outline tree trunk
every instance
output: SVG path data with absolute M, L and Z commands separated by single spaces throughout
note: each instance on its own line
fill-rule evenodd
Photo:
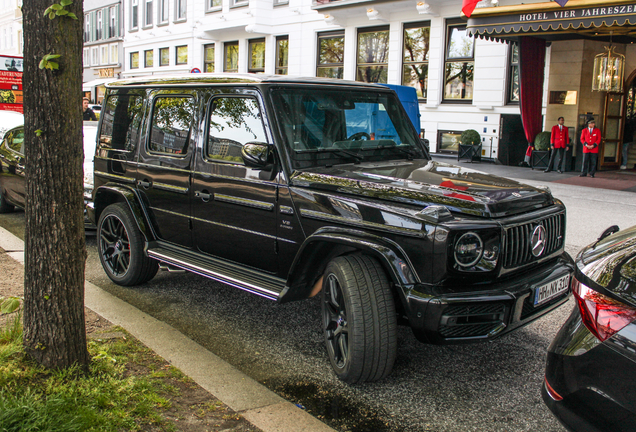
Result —
M 64 8 L 78 17 L 57 16 L 52 20 L 43 13 L 53 4 L 53 0 L 25 0 L 23 4 L 24 42 L 24 100 L 26 156 L 26 234 L 24 322 L 24 345 L 27 353 L 40 364 L 50 368 L 65 368 L 74 364 L 87 365 L 90 359 L 87 350 L 84 311 L 84 275 L 86 251 L 84 233 L 82 107 L 82 94 L 83 2 L 79 0 Z M 49 53 L 62 56 L 53 60 L 59 64 L 59 70 L 39 69 L 40 60 Z

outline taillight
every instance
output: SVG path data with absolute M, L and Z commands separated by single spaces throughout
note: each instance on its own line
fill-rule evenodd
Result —
M 576 299 L 582 317 L 582 321 L 589 331 L 593 333 L 600 341 L 604 341 L 636 319 L 636 308 L 624 304 L 618 301 L 597 292 L 591 289 L 574 278 L 572 285 L 572 290 Z

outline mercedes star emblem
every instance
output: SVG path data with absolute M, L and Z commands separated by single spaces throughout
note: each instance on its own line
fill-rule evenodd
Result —
M 541 225 L 537 225 L 533 232 L 531 239 L 531 251 L 534 256 L 538 257 L 542 255 L 545 249 L 546 233 L 545 228 Z

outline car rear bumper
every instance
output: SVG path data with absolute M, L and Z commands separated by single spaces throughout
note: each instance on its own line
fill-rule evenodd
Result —
M 436 344 L 453 344 L 477 342 L 496 338 L 527 324 L 557 308 L 567 301 L 571 293 L 570 288 L 545 302 L 535 306 L 535 290 L 540 286 L 568 275 L 571 279 L 574 267 L 571 257 L 564 252 L 559 258 L 529 273 L 525 273 L 514 278 L 486 286 L 470 286 L 471 291 L 455 287 L 447 290 L 453 293 L 428 296 L 422 294 L 428 288 L 415 286 L 407 297 L 409 322 L 417 338 L 424 342 Z

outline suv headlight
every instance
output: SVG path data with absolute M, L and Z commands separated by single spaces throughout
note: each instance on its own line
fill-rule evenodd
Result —
M 500 236 L 497 230 L 484 230 L 483 232 L 471 231 L 465 232 L 456 236 L 454 241 L 452 258 L 455 269 L 464 272 L 485 272 L 495 270 L 499 256 L 500 248 Z

